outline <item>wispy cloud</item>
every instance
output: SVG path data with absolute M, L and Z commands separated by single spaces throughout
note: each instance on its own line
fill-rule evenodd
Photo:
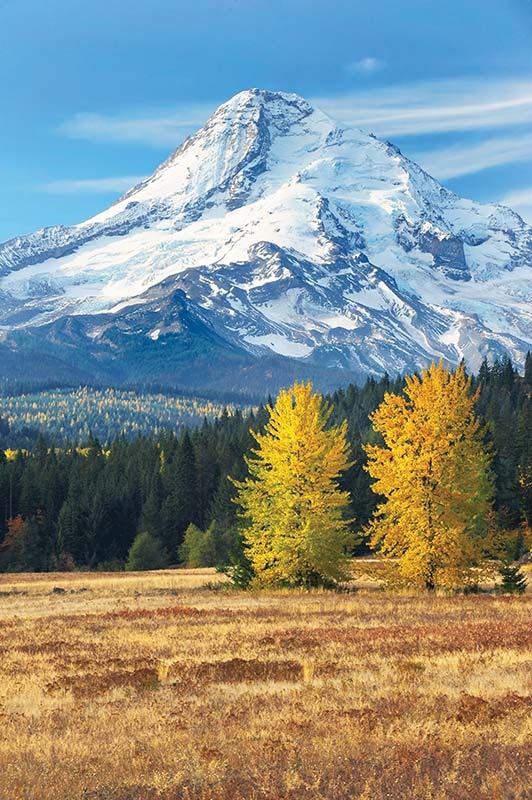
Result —
M 451 178 L 479 172 L 483 170 L 507 164 L 528 161 L 532 161 L 532 131 L 511 137 L 503 136 L 489 139 L 473 144 L 460 144 L 415 155 L 416 160 L 430 173 L 439 179 Z
M 366 57 L 359 60 L 349 62 L 345 67 L 346 72 L 351 75 L 358 74 L 364 74 L 368 75 L 380 71 L 385 65 L 384 61 L 375 57 Z
M 498 202 L 511 208 L 519 213 L 525 221 L 532 225 L 532 185 L 531 187 L 523 189 L 508 192 L 501 197 Z
M 80 194 L 87 193 L 120 193 L 128 190 L 137 184 L 144 180 L 145 176 L 121 176 L 96 179 L 60 180 L 50 182 L 40 185 L 38 189 L 44 192 L 61 194 L 76 193 Z
M 364 90 L 337 97 L 315 97 L 312 102 L 334 118 L 344 123 L 371 131 L 382 137 L 389 137 L 509 127 L 521 124 L 532 123 L 532 78 L 499 80 L 473 79 L 427 82 L 383 87 L 371 90 Z
M 213 109 L 209 106 L 195 106 L 167 111 L 159 114 L 147 113 L 108 115 L 93 113 L 80 113 L 63 123 L 59 129 L 62 134 L 70 138 L 81 139 L 99 142 L 122 143 L 138 143 L 161 147 L 174 147 L 183 139 L 202 125 Z
M 413 135 L 503 128 L 532 123 L 532 77 L 517 79 L 458 79 L 450 81 L 431 81 L 361 90 L 338 96 L 325 96 L 310 98 L 312 103 L 340 122 L 367 130 L 386 138 Z M 80 113 L 63 123 L 59 129 L 62 134 L 71 138 L 113 143 L 134 143 L 160 147 L 174 147 L 187 136 L 202 126 L 217 103 L 207 104 L 185 105 L 156 113 L 152 111 L 108 115 L 92 112 Z M 381 68 L 384 64 L 375 57 L 366 57 L 347 66 L 353 72 L 371 72 Z

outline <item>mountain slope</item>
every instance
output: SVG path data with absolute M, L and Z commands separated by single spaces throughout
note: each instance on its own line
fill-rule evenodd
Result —
M 77 226 L 50 228 L 0 244 L 0 353 L 19 353 L 19 365 L 40 354 L 107 379 L 134 380 L 141 367 L 148 378 L 201 385 L 214 379 L 203 371 L 211 353 L 218 381 L 246 385 L 246 370 L 253 365 L 258 383 L 267 374 L 272 388 L 289 375 L 311 374 L 319 382 L 417 368 L 437 357 L 456 364 L 462 357 L 475 369 L 485 355 L 491 358 L 507 353 L 519 364 L 532 344 L 532 231 L 517 214 L 501 206 L 476 204 L 445 189 L 392 145 L 360 131 L 343 129 L 296 95 L 249 90 L 223 104 L 196 135 L 186 140 L 154 174 L 101 214 Z M 7 358 L 0 358 L 0 370 L 12 374 Z

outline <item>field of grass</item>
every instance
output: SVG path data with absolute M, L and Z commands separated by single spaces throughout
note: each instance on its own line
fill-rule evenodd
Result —
M 350 595 L 327 592 L 236 592 L 216 585 L 222 578 L 209 570 L 167 571 L 153 573 L 25 575 L 0 575 L 0 799 L 7 800 L 334 800 L 424 799 L 429 800 L 523 800 L 532 796 L 532 595 L 506 597 L 487 594 L 443 597 L 362 590 Z

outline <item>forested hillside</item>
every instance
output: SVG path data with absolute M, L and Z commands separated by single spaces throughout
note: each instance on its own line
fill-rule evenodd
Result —
M 98 437 L 104 443 L 122 435 L 129 439 L 142 434 L 156 433 L 169 428 L 176 430 L 199 423 L 205 417 L 218 416 L 222 411 L 222 405 L 214 401 L 161 393 L 151 393 L 122 390 L 114 388 L 95 389 L 87 387 L 80 387 L 75 389 L 62 388 L 27 391 L 11 394 L 0 395 L 0 416 L 9 426 L 14 437 L 21 434 L 29 435 L 28 429 L 34 429 L 53 439 L 55 443 L 67 442 L 82 443 L 90 434 Z M 229 411 L 233 411 L 235 407 L 230 404 Z
M 226 543 L 236 521 L 236 509 L 232 499 L 235 491 L 227 476 L 242 478 L 245 474 L 244 456 L 254 444 L 249 429 L 261 430 L 269 417 L 264 405 L 252 413 L 226 412 L 197 426 L 178 431 L 139 436 L 129 441 L 123 435 L 106 444 L 91 436 L 80 447 L 52 446 L 41 436 L 30 449 L 9 450 L 0 454 L 0 568 L 7 570 L 43 570 L 123 564 L 136 533 L 146 531 L 158 538 L 176 564 L 185 532 L 191 522 L 203 530 L 214 522 L 217 533 Z M 493 466 L 496 478 L 496 522 L 506 530 L 515 530 L 522 520 L 532 524 L 532 357 L 528 357 L 524 378 L 517 375 L 508 359 L 491 367 L 484 363 L 472 386 L 481 386 L 476 409 L 486 424 L 486 436 L 494 451 Z M 362 444 L 379 441 L 367 417 L 380 404 L 386 391 L 401 392 L 404 380 L 385 377 L 380 380 L 369 379 L 363 386 L 339 390 L 331 396 L 334 408 L 330 423 L 335 424 L 347 420 L 354 465 L 342 476 L 342 488 L 349 490 L 355 531 L 362 532 L 378 500 L 371 490 Z M 515 534 L 516 552 L 522 546 Z

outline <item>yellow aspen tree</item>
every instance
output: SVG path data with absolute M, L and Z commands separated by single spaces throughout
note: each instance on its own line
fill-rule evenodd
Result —
M 367 469 L 374 480 L 373 491 L 385 499 L 378 506 L 370 525 L 371 545 L 387 557 L 397 558 L 400 572 L 405 579 L 432 589 L 436 587 L 457 588 L 471 580 L 471 567 L 482 554 L 484 533 L 493 495 L 493 482 L 490 467 L 491 457 L 483 442 L 483 429 L 475 414 L 475 399 L 463 365 L 452 372 L 441 363 L 423 371 L 421 376 L 407 377 L 404 395 L 386 394 L 384 400 L 370 418 L 375 431 L 381 434 L 385 446 L 365 445 L 368 461 Z
M 270 418 L 263 433 L 253 433 L 257 446 L 246 460 L 250 475 L 242 482 L 235 482 L 239 490 L 237 499 L 244 522 L 244 546 L 260 585 L 317 585 L 328 580 L 341 578 L 351 542 L 350 522 L 346 517 L 350 493 L 338 489 L 338 477 L 351 465 L 348 458 L 347 424 L 326 428 L 332 409 L 319 394 L 313 392 L 311 383 L 295 383 L 290 389 L 281 391 L 273 408 L 269 406 Z

